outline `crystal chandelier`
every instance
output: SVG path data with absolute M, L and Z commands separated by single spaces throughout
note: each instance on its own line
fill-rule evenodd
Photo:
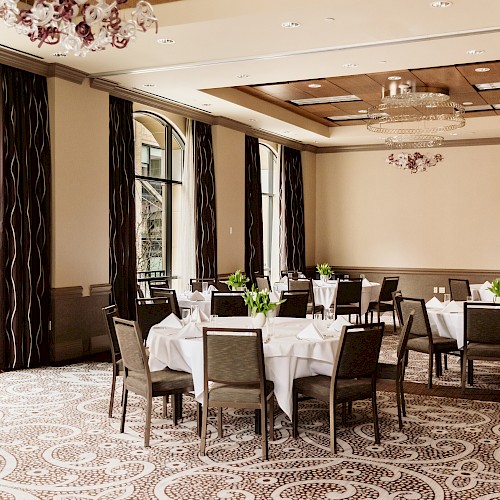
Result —
M 116 0 L 108 4 L 106 0 L 34 0 L 32 7 L 25 4 L 19 5 L 20 0 L 0 0 L 0 17 L 8 27 L 14 27 L 19 34 L 26 35 L 40 47 L 44 44 L 53 45 L 61 43 L 64 53 L 70 52 L 82 57 L 88 53 L 103 50 L 108 46 L 112 46 L 116 48 L 125 48 L 130 40 L 134 40 L 137 29 L 145 31 L 153 25 L 158 28 L 157 19 L 150 4 L 146 1 L 139 0 L 131 13 L 130 20 L 123 20 L 120 16 L 120 7 L 125 4 L 128 0 Z
M 385 141 L 390 148 L 413 147 L 433 147 L 441 145 L 444 139 L 442 133 L 465 126 L 464 110 L 463 106 L 450 100 L 445 88 L 418 87 L 412 86 L 410 82 L 398 85 L 392 81 L 389 95 L 385 96 L 385 89 L 382 89 L 382 103 L 368 110 L 368 130 L 388 135 Z

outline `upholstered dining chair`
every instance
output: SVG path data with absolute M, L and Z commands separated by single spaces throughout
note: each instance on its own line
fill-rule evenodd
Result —
M 294 291 L 308 291 L 308 299 L 307 314 L 311 314 L 320 313 L 324 317 L 324 306 L 320 304 L 316 306 L 314 296 L 312 280 L 307 278 L 301 278 L 293 279 L 288 278 L 288 290 L 293 292 Z
M 455 301 L 465 301 L 469 299 L 467 298 L 472 296 L 469 281 L 468 279 L 459 279 L 451 278 L 447 281 L 449 281 L 449 287 L 450 291 L 451 299 Z
M 260 291 L 265 290 L 271 290 L 271 285 L 270 281 L 269 276 L 265 275 L 261 276 L 256 276 L 256 285 L 257 287 Z
M 136 317 L 139 331 L 141 334 L 144 341 L 146 341 L 149 331 L 153 325 L 157 324 L 172 313 L 173 311 L 170 299 L 166 297 L 158 297 L 154 298 L 136 298 Z
M 269 414 L 269 438 L 274 441 L 274 388 L 273 383 L 265 380 L 265 368 L 262 341 L 262 334 L 260 329 L 243 329 L 217 328 L 203 327 L 204 383 L 200 453 L 205 456 L 209 407 L 214 407 L 218 408 L 217 425 L 219 439 L 223 437 L 222 416 L 222 408 L 240 408 L 260 410 L 261 421 L 260 425 L 262 453 L 263 459 L 268 460 L 268 438 L 267 423 Z
M 433 335 L 430 324 L 424 299 L 397 296 L 395 300 L 399 318 L 404 326 L 411 311 L 414 311 L 414 315 L 411 333 L 406 346 L 406 358 L 408 358 L 408 352 L 413 351 L 428 354 L 428 387 L 432 389 L 432 378 L 434 358 L 436 362 L 436 376 L 442 376 L 442 371 L 441 354 L 457 352 L 458 348 L 456 340 L 435 335 Z
M 239 291 L 223 292 L 217 292 L 213 291 L 211 298 L 211 314 L 221 317 L 238 316 L 248 316 L 248 308 L 243 299 L 243 292 Z
M 203 290 L 203 283 L 206 283 L 208 287 L 209 286 L 211 285 L 216 286 L 216 279 L 214 278 L 190 278 L 190 283 L 192 287 L 192 292 L 197 291 L 202 292 Z
M 404 395 L 405 356 L 407 343 L 410 335 L 414 316 L 414 311 L 411 311 L 408 316 L 406 322 L 401 331 L 397 348 L 397 360 L 395 364 L 387 363 L 378 363 L 377 368 L 377 380 L 394 380 L 395 384 L 399 429 L 403 429 L 403 421 L 402 417 L 406 415 L 406 411 Z
M 471 303 L 465 302 L 464 307 L 464 341 L 462 365 L 462 373 L 461 382 L 462 390 L 465 392 L 467 371 L 469 383 L 473 386 L 473 363 L 475 360 L 490 361 L 500 361 L 500 303 Z
M 279 317 L 283 317 L 306 318 L 309 298 L 309 291 L 289 291 L 283 290 L 280 296 L 280 300 L 285 300 L 278 306 L 276 316 Z
M 178 406 L 177 397 L 194 390 L 191 374 L 167 369 L 151 372 L 148 365 L 148 361 L 141 334 L 137 329 L 135 322 L 115 317 L 113 320 L 123 362 L 124 372 L 123 376 L 124 384 L 124 391 L 120 432 L 124 433 L 128 393 L 132 391 L 146 399 L 144 446 L 149 448 L 151 425 L 152 397 L 163 396 L 165 402 L 167 396 L 171 396 L 172 419 L 175 426 L 178 419 L 177 412 Z
M 334 311 L 335 317 L 342 315 L 348 315 L 351 322 L 351 314 L 356 315 L 356 323 L 361 322 L 361 306 L 362 284 L 362 279 L 355 278 L 348 281 L 338 281 L 336 293 L 334 300 Z
M 392 312 L 394 329 L 396 329 L 396 321 L 395 306 L 393 298 L 393 293 L 398 290 L 399 277 L 384 277 L 379 294 L 378 301 L 370 302 L 366 313 L 365 314 L 365 323 L 368 323 L 368 313 L 370 313 L 370 322 L 373 322 L 373 313 L 377 312 L 377 321 L 380 322 L 380 315 L 386 312 Z
M 175 289 L 171 289 L 155 285 L 150 285 L 150 290 L 151 298 L 165 297 L 169 299 L 171 305 L 172 311 L 178 318 L 181 318 L 180 308 L 178 302 L 176 291 Z
M 113 318 L 118 317 L 118 310 L 116 305 L 112 305 L 107 307 L 102 308 L 104 318 L 106 326 L 106 330 L 110 346 L 112 369 L 112 380 L 109 405 L 108 415 L 111 419 L 112 417 L 117 376 L 123 376 L 123 363 L 121 360 L 121 355 L 117 337 L 116 336 L 115 328 Z
M 298 438 L 298 400 L 299 394 L 329 403 L 330 427 L 330 446 L 333 453 L 337 453 L 336 426 L 336 405 L 371 398 L 374 424 L 374 438 L 377 445 L 380 441 L 376 397 L 377 363 L 380 351 L 384 328 L 384 322 L 360 326 L 354 325 L 343 327 L 340 337 L 331 376 L 320 375 L 298 378 L 294 380 L 292 392 L 293 403 L 292 422 L 292 434 L 294 438 Z

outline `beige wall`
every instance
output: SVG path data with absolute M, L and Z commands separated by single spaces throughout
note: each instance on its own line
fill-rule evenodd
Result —
M 109 242 L 108 216 L 109 212 L 108 195 L 108 153 L 109 127 L 108 94 L 91 89 L 86 82 L 82 85 L 55 78 L 49 78 L 49 98 L 52 168 L 52 288 L 82 286 L 84 295 L 88 294 L 89 285 L 109 282 L 108 266 Z
M 352 266 L 462 269 L 496 269 L 500 267 L 497 249 L 500 245 L 500 233 L 497 228 L 500 211 L 500 197 L 497 192 L 500 181 L 500 146 L 479 146 L 471 147 L 443 148 L 439 150 L 445 159 L 425 173 L 411 174 L 386 164 L 387 151 L 325 154 L 317 154 L 316 173 L 316 261 L 328 261 L 335 266 Z
M 237 269 L 245 269 L 244 255 L 245 193 L 245 134 L 237 131 L 220 126 L 212 126 L 212 132 L 216 185 L 217 238 L 218 244 L 218 274 L 232 273 Z

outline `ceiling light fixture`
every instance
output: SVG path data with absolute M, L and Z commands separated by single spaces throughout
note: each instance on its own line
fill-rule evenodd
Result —
M 389 90 L 389 95 L 385 95 L 385 88 L 382 89 L 382 103 L 368 110 L 368 130 L 388 135 L 385 141 L 388 147 L 394 148 L 405 147 L 432 147 L 439 146 L 443 140 L 442 133 L 465 126 L 464 110 L 462 105 L 449 100 L 447 89 L 431 87 L 417 87 L 410 82 L 398 84 L 392 81 Z
M 308 85 L 308 87 L 314 89 L 321 88 L 322 86 L 321 84 L 313 83 L 312 83 Z
M 300 23 L 296 22 L 288 21 L 289 22 L 284 22 L 280 25 L 284 28 L 297 28 L 301 26 Z
M 475 68 L 475 72 L 480 72 L 478 73 L 485 72 L 489 72 L 490 70 L 490 68 L 486 67 L 477 67 L 479 68 Z
M 485 50 L 481 50 L 471 49 L 472 50 L 468 50 L 467 53 L 469 55 L 479 55 L 484 54 Z
M 171 39 L 163 38 L 161 38 L 156 41 L 160 44 L 168 45 L 175 44 L 175 40 Z
M 432 8 L 445 8 L 449 7 L 454 4 L 450 1 L 435 1 L 430 4 Z
M 393 81 L 397 81 L 401 80 L 401 76 L 390 76 L 389 75 L 388 80 Z
M 487 83 L 475 84 L 474 87 L 478 90 L 482 91 L 487 90 L 495 90 L 500 89 L 500 82 L 490 82 L 492 83 Z
M 19 9 L 20 0 L 0 0 L 0 17 L 7 26 L 15 28 L 18 33 L 27 36 L 40 47 L 44 44 L 53 45 L 61 43 L 65 53 L 72 53 L 79 56 L 84 56 L 91 52 L 103 50 L 109 46 L 121 49 L 126 47 L 129 41 L 135 39 L 136 31 L 140 30 L 145 31 L 154 25 L 158 29 L 157 19 L 150 4 L 143 0 L 138 1 L 135 8 L 131 12 L 131 20 L 125 21 L 120 16 L 120 7 L 124 7 L 127 0 L 116 0 L 109 4 L 104 0 L 98 0 L 94 3 L 87 0 L 34 0 L 33 6 L 22 4 Z
M 358 64 L 354 63 L 347 63 L 343 64 L 343 67 L 346 68 L 353 68 L 358 67 Z

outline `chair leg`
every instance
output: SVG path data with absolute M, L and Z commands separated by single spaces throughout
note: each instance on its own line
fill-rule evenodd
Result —
M 462 391 L 465 391 L 466 385 L 466 380 L 468 364 L 469 364 L 467 360 L 465 358 L 462 360 L 461 373 L 461 385 Z
M 448 370 L 448 356 L 445 352 L 444 357 L 444 370 Z
M 197 420 L 197 433 L 198 437 L 201 437 L 202 421 L 202 407 L 201 403 L 197 403 L 196 422 Z
M 168 396 L 163 396 L 162 401 L 162 417 L 164 420 L 167 416 L 167 412 Z
M 397 328 L 396 321 L 395 309 L 394 306 L 392 310 L 393 322 L 393 328 L 394 332 L 398 331 L 395 329 Z
M 203 457 L 205 455 L 206 445 L 207 423 L 208 425 L 208 404 L 204 405 L 202 405 L 202 421 L 201 430 L 200 449 L 200 453 Z
M 402 413 L 402 406 L 401 389 L 401 385 L 402 385 L 398 379 L 396 379 L 396 399 L 397 403 L 398 419 L 398 425 L 400 430 L 402 430 L 403 426 Z
M 218 433 L 218 437 L 221 438 L 223 437 L 223 433 L 222 416 L 222 409 L 223 408 L 219 407 L 217 413 L 217 423 Z
M 468 365 L 468 381 L 469 385 L 473 386 L 474 382 L 473 381 L 473 360 L 469 360 L 467 361 Z
M 377 403 L 376 398 L 376 389 L 374 388 L 372 396 L 372 405 L 374 424 L 374 432 L 375 442 L 376 444 L 380 444 L 379 422 L 378 421 Z
M 269 440 L 274 441 L 275 440 L 274 427 L 274 394 L 269 398 L 268 407 L 269 430 L 268 437 Z
M 171 397 L 171 406 L 172 416 L 173 426 L 177 426 L 178 421 L 179 417 L 178 412 L 178 394 L 172 394 Z
M 401 404 L 402 414 L 405 418 L 407 416 L 406 413 L 405 399 L 404 386 L 404 382 L 402 379 L 400 382 L 400 392 Z
M 128 390 L 124 389 L 123 395 L 122 408 L 122 413 L 120 427 L 120 433 L 123 433 L 125 424 L 126 410 L 128 394 Z
M 152 397 L 147 397 L 145 425 L 144 444 L 145 448 L 150 446 L 150 439 L 151 423 L 152 401 Z
M 267 406 L 265 401 L 261 410 L 261 433 L 262 451 L 262 455 L 264 460 L 268 460 L 268 444 L 267 421 Z
M 298 437 L 298 392 L 294 387 L 292 390 L 292 437 L 295 439 L 299 438 Z
M 115 364 L 113 364 L 112 382 L 111 389 L 110 397 L 108 414 L 109 418 L 112 418 L 113 409 L 114 403 L 114 397 L 116 385 L 117 370 Z
M 432 351 L 429 355 L 429 359 L 428 376 L 428 388 L 431 389 L 432 387 L 432 383 L 433 365 L 433 355 Z
M 337 454 L 336 426 L 335 409 L 335 405 L 331 400 L 330 403 L 330 446 L 332 453 Z

